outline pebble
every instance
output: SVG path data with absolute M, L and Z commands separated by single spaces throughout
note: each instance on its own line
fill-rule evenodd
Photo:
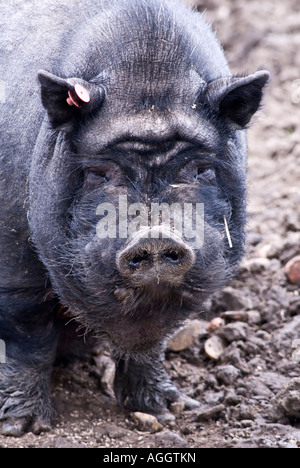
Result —
M 185 403 L 182 399 L 181 401 L 177 401 L 170 404 L 170 411 L 174 414 L 178 415 L 182 413 L 184 411 L 185 407 Z
M 255 232 L 249 232 L 247 238 L 247 239 L 248 244 L 255 246 L 262 242 L 263 238 L 261 235 Z
M 288 322 L 284 323 L 274 336 L 272 341 L 275 347 L 280 351 L 285 348 L 290 349 L 290 356 L 292 357 L 293 350 L 292 345 L 293 341 L 299 339 L 300 333 L 300 315 L 296 315 L 295 317 L 290 318 Z M 291 360 L 292 364 L 293 362 L 292 358 Z
M 205 379 L 205 386 L 208 388 L 213 388 L 211 389 L 217 388 L 218 384 L 215 375 L 211 374 L 208 374 Z
M 258 324 L 262 321 L 260 312 L 256 310 L 246 311 L 242 310 L 240 311 L 227 311 L 221 314 L 221 316 L 226 322 L 237 321 L 243 322 L 251 324 Z
M 232 385 L 237 379 L 240 375 L 240 370 L 235 367 L 236 366 L 230 365 L 223 365 L 225 366 L 221 366 L 218 368 L 216 376 L 219 381 L 225 385 Z
M 262 322 L 262 318 L 260 312 L 255 310 L 252 310 L 247 312 L 248 319 L 248 323 L 251 324 L 260 324 Z
M 217 405 L 223 402 L 224 398 L 224 391 L 220 391 L 216 392 L 212 390 L 207 390 L 204 394 L 203 396 L 205 401 L 208 405 L 213 406 Z
M 300 417 L 300 378 L 298 377 L 290 380 L 287 386 L 280 392 L 276 395 L 273 402 L 275 407 L 278 411 L 282 413 L 289 418 L 294 419 L 294 418 L 299 419 Z
M 243 428 L 247 428 L 253 426 L 254 424 L 255 423 L 251 420 L 246 419 L 241 421 L 241 425 Z
M 226 344 L 224 340 L 220 337 L 216 335 L 213 335 L 205 342 L 204 347 L 205 352 L 210 359 L 217 361 L 219 360 L 226 348 Z
M 254 420 L 255 418 L 252 408 L 249 406 L 244 404 L 240 404 L 238 407 L 234 408 L 233 409 L 232 416 L 236 419 L 240 421 L 245 420 Z
M 286 264 L 285 268 L 285 272 L 290 282 L 297 285 L 300 285 L 300 255 L 293 258 Z
M 121 439 L 126 436 L 127 432 L 125 429 L 114 424 L 110 423 L 104 423 L 94 429 L 94 435 L 97 441 L 100 442 L 102 441 L 104 436 L 108 436 L 111 439 Z
M 270 266 L 271 262 L 268 258 L 262 258 L 255 258 L 244 261 L 241 268 L 243 268 L 252 273 L 259 273 L 266 269 Z
M 200 403 L 196 400 L 184 394 L 182 394 L 178 403 L 183 404 L 183 409 L 187 410 L 191 410 L 200 406 Z
M 272 392 L 276 393 L 282 390 L 288 383 L 289 378 L 277 372 L 265 371 L 261 372 L 261 376 L 260 379 Z
M 238 395 L 231 389 L 230 388 L 226 395 L 224 400 L 224 404 L 230 406 L 235 406 L 241 403 L 242 399 L 242 397 Z
M 262 379 L 252 376 L 254 377 L 250 377 L 244 385 L 246 390 L 246 394 L 250 397 L 250 396 L 254 396 L 258 397 L 262 399 L 270 399 L 274 395 L 273 393 L 262 380 L 264 379 L 262 377 Z
M 240 370 L 245 374 L 248 374 L 250 371 L 249 367 L 247 363 L 243 357 L 242 359 L 242 352 L 240 348 L 239 350 L 238 343 L 240 342 L 233 342 L 228 346 L 224 352 L 221 357 L 221 362 L 224 364 L 231 364 L 233 365 Z
M 211 408 L 207 408 L 197 411 L 195 421 L 199 422 L 202 421 L 207 421 L 211 419 L 218 419 L 224 415 L 226 409 L 224 404 L 220 404 Z
M 209 333 L 213 333 L 214 332 L 218 329 L 225 326 L 225 322 L 223 318 L 219 317 L 215 317 L 211 322 L 210 321 L 206 327 L 206 331 Z
M 203 320 L 190 320 L 184 328 L 178 332 L 175 336 L 171 338 L 168 342 L 167 349 L 173 351 L 178 352 L 189 348 L 196 343 L 201 333 L 201 330 L 207 326 L 207 322 Z
M 225 321 L 236 321 L 247 322 L 248 320 L 248 312 L 242 310 L 240 311 L 227 311 L 222 313 L 221 316 Z
M 134 412 L 133 414 L 133 418 L 139 429 L 143 431 L 148 431 L 152 433 L 158 432 L 162 430 L 163 430 L 163 428 L 162 424 L 160 424 L 155 416 L 146 413 L 138 412 Z
M 229 324 L 222 328 L 217 331 L 218 336 L 229 343 L 231 343 L 234 341 L 246 341 L 247 337 L 247 335 L 248 325 L 242 322 L 234 322 L 236 323 Z
M 187 440 L 182 437 L 178 434 L 172 431 L 164 431 L 154 436 L 156 437 L 155 438 L 155 444 L 158 446 L 166 447 L 168 448 L 173 447 L 184 448 L 188 446 Z
M 247 296 L 241 291 L 230 286 L 223 289 L 222 293 L 222 297 L 220 301 L 220 306 L 224 306 L 225 310 L 237 311 L 242 310 L 250 310 L 254 308 L 251 298 Z
M 66 438 L 64 437 L 56 437 L 54 440 L 54 448 L 64 448 L 62 449 L 69 448 L 84 448 L 84 445 L 79 444 L 72 442 Z

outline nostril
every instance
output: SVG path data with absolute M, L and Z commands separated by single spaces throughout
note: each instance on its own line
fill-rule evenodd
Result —
M 180 262 L 180 256 L 178 252 L 173 251 L 169 251 L 162 254 L 162 258 L 167 261 L 171 263 L 175 263 L 176 264 Z
M 148 252 L 144 251 L 140 253 L 142 254 L 136 255 L 128 262 L 131 267 L 138 268 L 141 264 L 143 262 L 149 260 L 149 258 L 150 256 Z

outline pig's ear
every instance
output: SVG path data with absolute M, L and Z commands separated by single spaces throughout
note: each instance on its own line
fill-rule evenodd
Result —
M 250 121 L 254 113 L 259 109 L 263 94 L 263 89 L 269 78 L 269 73 L 266 71 L 259 71 L 251 75 L 242 77 L 232 77 L 228 79 L 223 79 L 217 80 L 209 84 L 208 89 L 208 95 L 209 101 L 218 112 L 221 118 L 225 119 L 232 127 L 237 129 L 245 127 Z
M 41 98 L 43 106 L 47 109 L 49 119 L 54 129 L 66 131 L 71 131 L 74 123 L 81 115 L 88 114 L 101 107 L 105 97 L 105 92 L 102 86 L 87 82 L 78 78 L 73 78 L 63 79 L 45 71 L 39 71 L 38 76 L 41 87 Z

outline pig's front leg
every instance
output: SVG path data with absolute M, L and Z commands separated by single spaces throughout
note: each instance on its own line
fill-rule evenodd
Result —
M 152 414 L 157 416 L 159 420 L 168 419 L 169 412 L 168 409 L 171 403 L 179 400 L 183 400 L 188 408 L 197 407 L 199 403 L 181 394 L 171 381 L 163 365 L 163 352 L 159 356 L 155 353 L 140 362 L 133 358 L 116 360 L 116 371 L 114 385 L 114 389 L 117 400 L 120 406 L 124 409 L 131 411 L 139 411 Z
M 26 431 L 30 430 L 35 433 L 50 430 L 53 414 L 50 397 L 50 382 L 52 366 L 55 354 L 58 333 L 57 328 L 50 319 L 45 322 L 42 309 L 38 315 L 35 310 L 32 317 L 30 311 L 26 310 L 19 315 L 17 321 L 12 314 L 6 316 L 5 320 L 0 316 L 0 337 L 5 343 L 6 351 L 5 362 L 0 363 L 0 433 L 9 436 L 20 436 Z

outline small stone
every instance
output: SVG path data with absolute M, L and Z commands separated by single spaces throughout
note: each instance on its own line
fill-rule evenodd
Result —
M 111 427 L 108 432 L 108 436 L 112 439 L 122 439 L 127 433 L 127 431 L 122 428 L 115 426 L 116 427 Z
M 300 420 L 300 378 L 293 378 L 283 390 L 276 395 L 273 401 L 277 409 L 282 413 L 289 418 L 296 419 Z
M 185 403 L 182 399 L 181 401 L 177 401 L 170 404 L 170 411 L 174 414 L 178 415 L 182 413 L 184 411 L 185 407 Z
M 225 322 L 222 318 L 218 317 L 215 317 L 211 322 L 210 321 L 206 327 L 206 331 L 210 333 L 212 333 L 216 331 L 218 329 L 225 326 Z
M 180 448 L 181 447 L 183 448 L 188 446 L 187 440 L 183 438 L 178 434 L 172 431 L 164 431 L 155 436 L 155 441 L 156 445 L 169 448 L 172 447 L 176 447 Z
M 184 394 L 182 394 L 179 401 L 183 403 L 184 405 L 184 409 L 187 410 L 191 410 L 200 406 L 200 403 L 196 400 Z
M 198 422 L 203 421 L 207 421 L 211 419 L 215 419 L 214 420 L 218 419 L 223 416 L 223 415 L 225 411 L 225 406 L 224 404 L 220 404 L 211 408 L 206 408 L 199 411 L 197 411 L 195 420 Z
M 264 371 L 265 372 L 261 372 L 261 375 L 260 380 L 274 393 L 276 393 L 282 390 L 288 383 L 289 379 L 285 376 L 278 372 Z
M 261 235 L 257 233 L 253 232 L 249 232 L 247 236 L 247 240 L 248 244 L 255 246 L 262 242 L 263 239 Z
M 248 396 L 256 396 L 263 399 L 267 399 L 272 398 L 274 394 L 273 393 L 265 384 L 263 380 L 258 378 L 259 377 L 250 377 L 245 384 L 245 388 Z M 244 419 L 249 419 L 245 417 Z
M 229 324 L 217 331 L 218 336 L 229 343 L 231 343 L 234 341 L 246 341 L 247 337 L 247 333 L 248 325 L 242 322 L 234 322 L 236 323 Z
M 260 312 L 255 310 L 252 310 L 247 312 L 248 319 L 248 323 L 251 324 L 260 324 L 262 320 Z
M 191 424 L 187 424 L 189 425 L 184 426 L 181 428 L 181 432 L 183 435 L 187 435 L 195 433 L 197 430 L 197 429 L 196 425 Z
M 169 425 L 167 426 L 173 425 L 175 421 L 175 417 L 170 411 L 166 410 L 162 413 L 161 413 L 157 416 L 157 420 L 164 425 Z
M 232 322 L 237 321 L 252 324 L 257 324 L 261 323 L 262 320 L 260 312 L 256 310 L 246 311 L 243 310 L 239 311 L 227 311 L 222 313 L 221 316 L 226 322 Z
M 158 432 L 162 430 L 163 430 L 163 428 L 162 424 L 160 424 L 155 416 L 145 413 L 138 412 L 134 412 L 133 414 L 133 418 L 137 425 L 140 430 L 144 431 L 148 431 L 152 433 Z
M 216 377 L 222 383 L 229 386 L 233 384 L 237 379 L 240 375 L 240 370 L 235 367 L 236 366 L 230 365 L 219 366 Z
M 232 287 L 225 287 L 222 292 L 222 298 L 221 303 L 223 303 L 226 308 L 223 310 L 233 310 L 231 311 L 248 310 L 253 309 L 252 299 L 248 296 L 247 296 L 241 291 Z
M 211 337 L 206 341 L 204 346 L 205 352 L 209 358 L 213 360 L 218 361 L 225 350 L 226 348 L 226 344 L 222 338 L 216 335 L 214 335 Z
M 224 400 L 224 404 L 230 406 L 235 406 L 241 403 L 242 399 L 242 397 L 238 395 L 231 389 L 230 389 L 226 395 Z
M 201 327 L 203 328 L 203 324 L 201 320 L 190 320 L 185 327 L 181 330 L 172 338 L 168 342 L 167 348 L 172 351 L 178 352 L 186 349 L 191 347 L 196 342 L 200 335 Z M 207 321 L 204 325 L 206 326 Z
M 241 426 L 244 428 L 248 428 L 254 425 L 254 422 L 252 420 L 248 420 L 246 419 L 241 421 Z
M 214 389 L 218 387 L 217 379 L 216 379 L 215 375 L 211 374 L 208 374 L 205 379 L 205 385 L 207 388 L 211 388 Z
M 211 390 L 207 390 L 204 394 L 204 399 L 207 404 L 211 406 L 215 406 L 223 402 L 224 398 L 224 392 L 222 391 L 216 392 Z
M 285 272 L 290 282 L 297 285 L 300 285 L 300 255 L 293 258 L 286 264 L 285 268 Z
M 232 321 L 236 321 L 247 322 L 248 320 L 248 314 L 246 311 L 242 310 L 240 311 L 227 311 L 222 313 L 221 316 L 224 320 L 229 322 Z
M 231 364 L 241 371 L 245 374 L 249 374 L 250 370 L 248 365 L 242 356 L 242 352 L 240 348 L 239 347 L 238 348 L 239 342 L 232 342 L 226 349 L 222 355 L 220 361 L 224 364 Z
M 243 268 L 248 271 L 252 273 L 259 273 L 266 269 L 270 266 L 271 262 L 268 258 L 261 257 L 263 258 L 255 258 L 244 261 L 241 268 Z
M 103 436 L 107 436 L 112 439 L 120 439 L 126 436 L 127 432 L 125 429 L 114 424 L 108 423 L 104 423 L 99 426 L 95 428 L 94 433 L 95 438 L 99 443 L 103 438 Z
M 83 448 L 83 445 L 79 444 L 76 444 L 68 440 L 67 438 L 63 437 L 56 437 L 54 440 L 54 448 L 64 448 L 62 449 L 69 448 Z
M 242 404 L 237 407 L 233 409 L 232 414 L 233 418 L 234 418 L 240 421 L 245 420 L 254 420 L 254 415 L 252 410 L 250 406 L 243 404 Z

